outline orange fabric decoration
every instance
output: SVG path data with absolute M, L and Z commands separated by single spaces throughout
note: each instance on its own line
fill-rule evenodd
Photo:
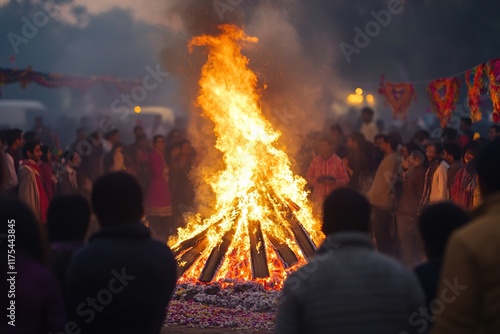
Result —
M 381 81 L 379 88 L 379 94 L 385 96 L 385 104 L 391 106 L 393 111 L 393 118 L 406 119 L 408 110 L 412 100 L 416 100 L 416 95 L 415 90 L 413 84 L 409 83 L 400 83 L 384 82 L 384 76 L 382 76 Z
M 485 70 L 486 66 L 485 64 L 481 64 L 470 70 L 466 70 L 465 79 L 468 89 L 468 104 L 470 111 L 470 117 L 473 122 L 477 122 L 481 120 L 482 116 L 480 108 L 481 98 L 480 100 L 481 92 L 484 88 L 484 82 L 483 77 Z
M 487 67 L 487 71 L 489 82 L 489 86 L 490 96 L 493 106 L 493 113 L 492 117 L 494 122 L 496 123 L 500 122 L 500 59 L 496 59 L 494 60 L 490 60 Z
M 452 113 L 459 98 L 459 88 L 460 84 L 458 78 L 442 78 L 431 81 L 428 87 L 428 93 L 431 104 L 434 111 L 439 118 L 443 128 L 445 127 L 450 119 Z

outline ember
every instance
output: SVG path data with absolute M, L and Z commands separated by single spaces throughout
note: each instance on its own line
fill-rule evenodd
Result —
M 217 139 L 215 148 L 222 152 L 225 168 L 214 175 L 205 175 L 203 180 L 209 184 L 216 196 L 216 202 L 213 215 L 205 219 L 198 216 L 190 217 L 186 228 L 180 229 L 177 237 L 169 242 L 178 262 L 178 274 L 180 282 L 245 281 L 254 280 L 271 289 L 280 289 L 287 273 L 306 263 L 308 257 L 312 256 L 324 236 L 320 232 L 319 223 L 313 216 L 311 207 L 305 190 L 306 180 L 292 173 L 289 157 L 277 142 L 281 135 L 264 116 L 260 107 L 260 98 L 257 92 L 257 77 L 248 67 L 249 60 L 241 54 L 241 43 L 256 43 L 258 38 L 247 36 L 241 29 L 231 25 L 222 25 L 218 36 L 200 36 L 193 38 L 189 44 L 190 52 L 194 46 L 208 46 L 208 59 L 202 70 L 199 95 L 197 102 L 203 111 L 203 116 L 214 122 L 214 131 Z

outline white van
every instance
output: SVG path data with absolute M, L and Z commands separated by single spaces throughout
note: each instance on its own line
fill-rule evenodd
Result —
M 35 118 L 40 116 L 47 121 L 48 111 L 44 104 L 35 100 L 0 100 L 0 128 L 14 128 L 27 129 L 33 127 Z

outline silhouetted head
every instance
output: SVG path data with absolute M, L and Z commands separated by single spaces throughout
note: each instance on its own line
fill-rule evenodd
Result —
M 494 124 L 490 126 L 489 131 L 489 139 L 492 141 L 498 137 L 500 137 L 500 125 L 496 124 Z
M 12 149 L 16 149 L 21 145 L 22 141 L 22 130 L 18 129 L 10 129 L 6 131 L 5 136 L 6 146 L 14 148 Z
M 15 232 L 15 249 L 16 255 L 24 255 L 44 265 L 48 264 L 48 254 L 47 241 L 44 235 L 41 231 L 41 227 L 39 223 L 36 219 L 30 208 L 20 201 L 16 199 L 0 200 L 0 228 L 0 233 L 5 236 L 1 243 L 7 243 L 8 230 L 12 228 Z
M 96 182 L 93 189 L 91 199 L 94 211 L 99 220 L 101 226 L 115 225 L 119 224 L 136 223 L 140 221 L 144 214 L 143 201 L 143 194 L 140 186 L 133 176 L 124 172 L 117 172 L 115 173 L 110 173 L 99 178 Z
M 472 121 L 471 118 L 467 117 L 462 117 L 460 127 L 462 131 L 470 129 L 472 125 Z
M 51 243 L 58 242 L 70 242 L 75 241 L 80 242 L 84 240 L 89 224 L 91 213 L 90 205 L 86 199 L 80 195 L 57 196 L 52 200 L 48 209 L 47 220 L 48 237 Z
M 384 153 L 389 154 L 396 151 L 398 146 L 398 139 L 391 135 L 385 135 L 383 138 L 383 142 L 382 146 Z
M 365 123 L 370 123 L 372 122 L 374 117 L 374 110 L 368 107 L 364 107 L 361 111 L 362 121 Z
M 44 145 L 42 146 L 41 147 L 42 154 L 41 158 L 40 158 L 42 162 L 44 162 L 48 163 L 52 162 L 52 152 L 48 146 Z
M 40 143 L 35 141 L 31 141 L 33 142 L 28 142 L 23 146 L 22 151 L 23 159 L 31 159 L 36 162 L 39 162 L 42 156 L 42 152 Z
M 470 218 L 465 211 L 451 202 L 444 202 L 432 205 L 431 205 L 424 209 L 419 219 L 419 229 L 423 239 L 428 259 L 430 260 L 442 257 L 444 253 L 448 239 L 454 231 L 467 223 Z
M 490 142 L 480 151 L 476 161 L 476 168 L 482 193 L 486 196 L 492 193 L 500 192 L 500 138 L 498 138 Z
M 447 143 L 456 141 L 458 135 L 458 131 L 456 129 L 449 127 L 448 127 L 443 130 L 443 138 L 444 142 L 448 142 Z
M 460 147 L 457 143 L 449 142 L 451 143 L 446 143 L 443 148 L 443 159 L 449 164 L 450 164 L 455 161 L 459 161 L 461 160 L 462 152 Z
M 352 132 L 348 137 L 347 145 L 349 149 L 352 149 L 363 148 L 366 140 L 364 135 L 362 133 L 358 132 Z
M 323 208 L 323 221 L 322 230 L 325 235 L 341 232 L 355 231 L 359 232 L 368 233 L 370 229 L 370 220 L 371 208 L 367 199 L 362 195 L 354 190 L 347 188 L 341 188 L 331 193 L 325 200 Z

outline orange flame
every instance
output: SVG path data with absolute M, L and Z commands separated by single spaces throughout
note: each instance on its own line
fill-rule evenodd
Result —
M 214 175 L 205 175 L 204 181 L 208 183 L 216 195 L 216 203 L 212 217 L 202 219 L 199 215 L 188 217 L 187 227 L 178 231 L 178 236 L 168 241 L 174 251 L 183 242 L 204 231 L 208 240 L 207 246 L 180 278 L 179 282 L 194 282 L 199 278 L 212 251 L 220 247 L 227 232 L 233 230 L 231 242 L 213 280 L 221 282 L 231 280 L 243 281 L 252 280 L 263 283 L 267 288 L 280 289 L 288 272 L 306 263 L 306 259 L 294 236 L 290 222 L 290 212 L 295 216 L 316 246 L 324 237 L 320 230 L 318 221 L 314 218 L 305 188 L 306 182 L 303 178 L 292 173 L 290 160 L 285 152 L 278 147 L 277 140 L 281 135 L 263 115 L 257 90 L 257 77 L 248 67 L 249 60 L 241 54 L 241 42 L 258 43 L 258 38 L 248 36 L 238 27 L 231 25 L 220 25 L 221 34 L 217 36 L 199 36 L 192 39 L 188 46 L 190 53 L 194 46 L 207 46 L 209 51 L 199 82 L 200 90 L 197 102 L 203 111 L 203 116 L 213 121 L 217 139 L 215 147 L 222 152 L 225 168 Z M 264 248 L 269 272 L 269 277 L 254 279 L 252 274 L 250 234 L 256 233 L 256 229 L 249 230 L 249 222 L 259 222 L 263 236 L 256 246 L 261 253 Z M 272 246 L 271 238 L 287 245 L 299 261 L 287 269 L 277 252 Z

